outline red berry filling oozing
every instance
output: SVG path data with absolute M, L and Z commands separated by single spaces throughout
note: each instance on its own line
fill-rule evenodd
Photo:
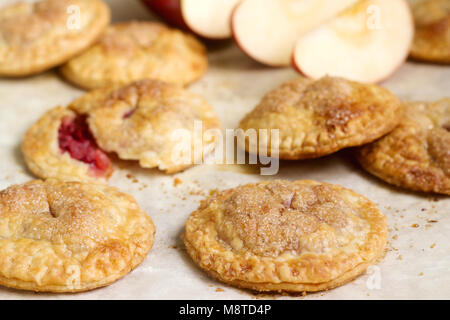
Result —
M 122 118 L 124 119 L 128 119 L 129 118 L 135 113 L 136 109 L 136 108 L 133 109 L 125 113 Z
M 72 158 L 88 164 L 93 171 L 94 175 L 99 176 L 106 176 L 111 170 L 111 162 L 107 156 L 97 145 L 90 131 L 86 121 L 86 116 L 80 116 L 80 115 L 74 118 L 70 117 L 63 118 L 58 133 L 58 138 L 60 150 L 64 153 L 68 152 Z

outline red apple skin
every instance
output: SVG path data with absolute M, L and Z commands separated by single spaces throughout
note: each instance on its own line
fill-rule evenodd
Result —
M 304 76 L 306 76 L 300 69 L 297 65 L 296 63 L 295 56 L 295 46 L 291 55 L 291 67 L 297 72 Z
M 141 0 L 150 10 L 163 19 L 168 23 L 173 26 L 188 31 L 190 31 L 189 27 L 186 24 L 182 16 L 180 0 Z
M 148 7 L 151 11 L 157 15 L 162 19 L 173 27 L 181 29 L 194 35 L 198 38 L 204 42 L 209 43 L 213 43 L 220 42 L 228 39 L 219 39 L 207 38 L 200 35 L 195 32 L 186 24 L 182 15 L 181 6 L 181 0 L 141 0 L 142 3 Z

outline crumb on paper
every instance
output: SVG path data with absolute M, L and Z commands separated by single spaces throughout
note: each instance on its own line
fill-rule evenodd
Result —
M 139 182 L 137 178 L 131 174 L 129 173 L 125 176 L 132 181 L 134 183 L 135 183 Z
M 176 187 L 182 183 L 183 182 L 182 180 L 178 178 L 174 178 L 173 182 L 173 186 Z
M 218 288 L 214 291 L 219 292 L 224 292 L 224 289 L 220 288 Z
M 428 223 L 436 223 L 439 221 L 435 220 L 427 220 Z
M 203 191 L 199 190 L 191 190 L 189 193 L 190 195 L 195 196 L 203 196 L 205 195 Z
M 415 223 L 416 224 L 412 224 L 411 227 L 416 228 L 420 227 L 419 226 L 419 225 Z
M 436 245 L 434 242 L 430 247 L 430 248 L 434 248 Z
M 423 276 L 423 272 L 421 272 L 420 271 L 419 276 Z
M 396 234 L 393 236 L 392 237 L 393 240 L 397 240 L 398 239 L 398 235 Z
M 141 191 L 148 187 L 148 185 L 144 183 L 139 187 L 139 189 L 137 190 Z

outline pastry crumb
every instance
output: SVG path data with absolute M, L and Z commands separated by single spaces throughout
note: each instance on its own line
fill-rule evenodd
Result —
M 176 187 L 182 183 L 183 182 L 182 180 L 178 178 L 174 178 L 173 182 L 173 186 Z

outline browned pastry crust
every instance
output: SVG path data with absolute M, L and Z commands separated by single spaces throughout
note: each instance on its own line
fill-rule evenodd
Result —
M 281 291 L 296 292 L 325 290 L 344 284 L 364 272 L 367 267 L 383 254 L 387 239 L 387 228 L 386 219 L 370 201 L 352 191 L 336 185 L 305 180 L 292 182 L 284 181 L 273 181 L 246 185 L 216 193 L 201 203 L 197 211 L 193 212 L 186 223 L 185 244 L 188 252 L 196 264 L 217 279 L 235 286 L 261 291 Z
M 422 0 L 413 4 L 413 11 L 416 28 L 415 38 L 410 53 L 411 57 L 422 60 L 440 63 L 450 63 L 450 0 Z
M 387 182 L 405 188 L 418 191 L 440 193 L 450 195 L 450 97 L 431 103 L 407 103 L 406 116 L 397 128 L 389 134 L 371 144 L 364 146 L 357 151 L 357 157 L 364 169 Z
M 201 121 L 203 131 L 220 128 L 218 119 L 212 107 L 201 97 L 188 91 L 177 85 L 154 80 L 141 80 L 123 87 L 114 87 L 95 90 L 85 95 L 71 104 L 69 108 L 79 114 L 86 114 L 89 126 L 99 146 L 107 152 L 115 152 L 122 160 L 138 160 L 141 166 L 145 168 L 152 168 L 156 167 L 168 173 L 180 171 L 200 162 L 205 155 L 213 149 L 214 141 L 194 133 L 195 121 Z M 192 156 L 188 159 L 179 158 L 180 151 Z M 177 131 L 188 133 L 182 137 L 191 139 L 186 141 L 176 134 Z M 194 147 L 203 145 L 202 152 L 195 152 Z
M 110 21 L 110 10 L 101 0 L 43 0 L 33 3 L 19 2 L 0 9 L 0 76 L 26 76 L 46 70 L 63 63 L 84 50 L 97 40 Z M 78 6 L 80 14 L 80 29 L 75 25 L 71 25 L 71 14 L 75 14 L 70 9 L 73 5 Z
M 0 284 L 8 287 L 26 290 L 53 292 L 73 292 L 84 291 L 108 285 L 124 276 L 139 265 L 145 258 L 153 245 L 155 228 L 150 217 L 140 209 L 133 197 L 120 192 L 115 188 L 102 185 L 52 180 L 43 181 L 37 180 L 21 185 L 14 185 L 0 192 Z
M 375 85 L 358 83 L 340 78 L 327 76 L 317 80 L 312 80 L 301 77 L 287 82 L 265 95 L 260 103 L 241 121 L 239 126 L 245 131 L 249 129 L 279 129 L 279 158 L 284 159 L 303 159 L 320 157 L 337 151 L 343 148 L 361 145 L 372 141 L 393 130 L 400 120 L 403 110 L 403 106 L 399 99 L 386 89 Z M 267 150 L 270 155 L 270 133 L 266 136 L 259 136 L 259 147 L 247 139 L 245 147 L 247 151 L 257 150 L 261 146 Z
M 203 75 L 207 68 L 206 48 L 192 36 L 175 29 L 170 29 L 162 24 L 154 22 L 128 22 L 114 25 L 108 28 L 98 44 L 94 46 L 81 55 L 71 60 L 60 69 L 65 78 L 82 88 L 91 89 L 101 88 L 113 85 L 122 85 L 138 80 L 151 78 L 184 85 L 193 82 Z

